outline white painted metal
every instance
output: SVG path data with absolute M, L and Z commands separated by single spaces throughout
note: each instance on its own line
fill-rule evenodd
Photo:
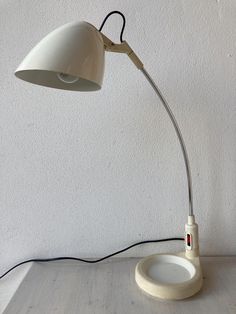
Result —
M 19 78 L 32 83 L 54 88 L 81 91 L 92 91 L 100 89 L 102 84 L 104 69 L 104 46 L 102 37 L 98 30 L 92 25 L 86 22 L 73 22 L 62 26 L 50 33 L 39 42 L 29 53 L 17 69 L 15 75 Z M 63 80 L 67 74 L 67 79 Z M 77 80 L 72 78 L 79 78 Z
M 198 257 L 199 255 L 199 243 L 198 228 L 198 224 L 195 223 L 195 217 L 193 216 L 188 216 L 188 220 L 186 224 L 185 225 L 185 241 L 186 257 L 192 259 L 190 258 Z M 188 245 L 187 236 L 189 235 L 190 237 L 190 245 Z
M 190 260 L 186 258 L 184 251 L 176 255 L 164 254 L 155 254 L 142 259 L 137 265 L 135 271 L 135 280 L 139 287 L 148 294 L 154 297 L 169 300 L 178 300 L 188 298 L 197 293 L 202 288 L 202 274 L 199 257 L 193 258 Z
M 202 273 L 199 256 L 198 226 L 195 222 L 195 216 L 188 216 L 187 224 L 185 224 L 185 230 L 186 234 L 185 239 L 185 251 L 177 254 L 154 254 L 140 260 L 135 269 L 135 278 L 139 287 L 152 296 L 164 299 L 178 300 L 190 297 L 198 292 L 201 288 L 203 283 L 202 278 Z M 190 237 L 189 244 L 187 238 L 188 234 Z

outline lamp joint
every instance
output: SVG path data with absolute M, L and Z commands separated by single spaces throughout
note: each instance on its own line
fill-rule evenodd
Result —
M 143 64 L 141 61 L 129 45 L 126 41 L 121 42 L 123 43 L 118 44 L 113 42 L 107 37 L 102 33 L 101 34 L 103 39 L 105 51 L 111 52 L 122 53 L 126 53 L 131 60 L 136 66 L 138 69 L 142 69 L 143 68 Z

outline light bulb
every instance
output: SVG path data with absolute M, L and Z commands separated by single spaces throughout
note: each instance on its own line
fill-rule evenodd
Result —
M 57 76 L 62 82 L 70 84 L 77 82 L 79 79 L 80 78 L 70 75 L 69 75 L 65 73 L 57 73 Z

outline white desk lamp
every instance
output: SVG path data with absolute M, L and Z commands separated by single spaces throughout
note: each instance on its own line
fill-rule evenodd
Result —
M 138 286 L 148 294 L 152 296 L 167 299 L 181 299 L 189 297 L 199 291 L 202 285 L 202 276 L 199 258 L 198 233 L 198 227 L 195 221 L 193 212 L 192 189 L 190 167 L 187 153 L 184 141 L 180 130 L 176 120 L 168 104 L 159 89 L 143 66 L 143 64 L 128 44 L 122 37 L 125 25 L 125 17 L 120 11 L 112 11 L 105 18 L 99 30 L 95 27 L 87 22 L 76 22 L 67 24 L 58 28 L 49 34 L 36 45 L 25 58 L 16 71 L 15 74 L 18 78 L 36 84 L 61 89 L 77 91 L 95 91 L 101 89 L 104 71 L 104 61 L 105 51 L 120 53 L 126 53 L 133 63 L 144 75 L 158 96 L 167 112 L 173 124 L 180 143 L 184 159 L 186 170 L 188 186 L 189 212 L 187 224 L 185 224 L 185 251 L 175 255 L 165 254 L 157 254 L 144 258 L 137 264 L 135 272 L 135 278 Z M 120 15 L 123 19 L 123 25 L 120 36 L 121 44 L 114 43 L 104 35 L 101 31 L 108 17 L 115 13 Z

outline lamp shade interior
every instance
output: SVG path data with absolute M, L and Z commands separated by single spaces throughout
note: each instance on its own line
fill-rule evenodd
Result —
M 104 55 L 105 55 L 103 39 L 99 31 L 92 25 L 86 22 L 76 22 L 64 25 L 50 33 L 37 44 L 29 53 L 22 62 L 15 72 L 16 76 L 21 79 L 36 84 L 61 89 L 79 91 L 95 91 L 101 89 L 104 71 Z

